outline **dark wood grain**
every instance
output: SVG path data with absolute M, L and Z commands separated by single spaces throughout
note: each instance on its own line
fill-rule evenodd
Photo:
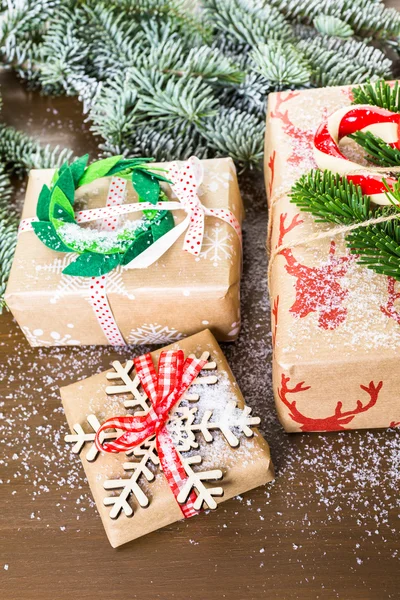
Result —
M 263 432 L 270 443 L 277 472 L 276 483 L 223 504 L 218 510 L 168 527 L 114 551 L 109 545 L 96 510 L 92 507 L 79 459 L 71 459 L 61 440 L 66 428 L 57 388 L 107 367 L 112 359 L 130 356 L 129 348 L 120 355 L 108 348 L 69 348 L 31 349 L 8 313 L 0 317 L 0 343 L 3 461 L 1 465 L 1 532 L 0 597 L 4 600 L 136 599 L 140 600 L 299 599 L 379 600 L 399 597 L 398 501 L 400 445 L 397 432 L 355 432 L 321 435 L 286 435 L 275 418 L 270 379 L 270 343 L 265 250 L 267 215 L 262 173 L 251 173 L 239 179 L 247 207 L 242 309 L 245 323 L 238 343 L 223 346 L 247 400 L 263 419 Z M 29 91 L 9 73 L 2 73 L 1 80 L 4 101 L 3 120 L 38 137 L 43 141 L 72 147 L 76 153 L 96 150 L 96 144 L 82 120 L 80 104 L 73 98 L 50 99 Z

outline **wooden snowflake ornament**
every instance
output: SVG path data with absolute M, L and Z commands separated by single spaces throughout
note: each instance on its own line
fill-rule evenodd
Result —
M 221 349 L 208 329 L 162 349 L 134 358 L 126 363 L 114 362 L 110 371 L 97 374 L 61 389 L 62 400 L 70 430 L 66 440 L 81 456 L 82 465 L 99 514 L 111 545 L 116 547 L 182 519 L 197 515 L 202 510 L 213 510 L 222 502 L 271 481 L 275 477 L 268 445 L 256 428 L 259 421 L 245 405 L 243 397 Z
M 239 446 L 241 436 L 250 437 L 254 434 L 252 428 L 260 423 L 260 419 L 251 415 L 250 407 L 238 408 L 236 400 L 226 393 L 226 381 L 215 373 L 217 366 L 216 362 L 210 359 L 210 352 L 204 352 L 199 359 L 192 353 L 181 367 L 182 388 L 177 374 L 171 366 L 176 358 L 176 352 L 169 357 L 173 362 L 160 366 L 154 389 L 148 388 L 140 368 L 140 359 L 147 358 L 149 371 L 145 375 L 154 374 L 148 355 L 123 364 L 118 361 L 112 363 L 113 371 L 106 372 L 106 379 L 114 383 L 105 388 L 107 396 L 126 395 L 121 403 L 128 411 L 125 417 L 117 417 L 113 427 L 109 428 L 107 422 L 101 426 L 95 415 L 88 415 L 87 420 L 93 431 L 86 434 L 81 424 L 73 425 L 75 434 L 68 434 L 64 439 L 69 443 L 74 443 L 73 451 L 78 454 L 88 443 L 90 447 L 85 456 L 87 461 L 95 461 L 102 449 L 107 449 L 108 443 L 116 445 L 123 439 L 123 444 L 154 419 L 158 420 L 155 430 L 149 429 L 151 434 L 133 446 L 123 446 L 123 450 L 128 459 L 121 467 L 129 477 L 113 476 L 104 480 L 104 489 L 113 493 L 102 500 L 105 506 L 110 507 L 109 518 L 116 519 L 122 514 L 130 518 L 136 510 L 148 507 L 151 501 L 149 486 L 157 478 L 157 468 L 167 478 L 177 502 L 182 508 L 183 516 L 191 516 L 203 508 L 214 509 L 218 506 L 215 498 L 223 495 L 224 487 L 208 485 L 224 478 L 221 468 L 201 469 L 203 460 L 199 438 L 212 445 L 218 431 L 223 439 L 232 449 Z M 156 401 L 163 403 L 176 392 L 176 399 L 161 423 Z M 195 365 L 196 371 L 191 373 L 190 384 L 185 386 L 183 380 L 189 381 L 183 367 Z M 176 464 L 163 456 L 170 453 L 175 455 Z M 160 396 L 160 386 L 163 386 L 164 396 Z M 169 473 L 175 469 L 179 475 Z M 214 409 L 209 407 L 216 400 Z M 159 431 L 165 440 L 160 440 Z M 131 428 L 125 427 L 129 421 Z
M 93 461 L 98 457 L 99 451 L 94 444 L 96 432 L 100 429 L 100 423 L 95 415 L 91 414 L 86 419 L 93 431 L 86 434 L 82 426 L 78 423 L 73 426 L 74 434 L 67 434 L 64 439 L 68 443 L 75 443 L 71 449 L 73 453 L 80 454 L 81 451 L 86 444 L 90 446 L 85 456 L 86 460 L 91 463 Z M 114 430 L 113 432 L 103 433 L 102 438 L 103 441 L 113 439 L 117 437 L 117 432 Z

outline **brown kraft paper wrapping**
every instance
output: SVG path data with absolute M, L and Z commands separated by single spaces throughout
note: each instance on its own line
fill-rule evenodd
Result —
M 281 423 L 287 431 L 328 431 L 362 428 L 380 428 L 400 425 L 400 373 L 398 367 L 400 343 L 400 314 L 397 304 L 400 299 L 400 284 L 360 266 L 348 253 L 342 235 L 306 242 L 312 234 L 330 229 L 331 225 L 315 223 L 311 215 L 300 212 L 288 197 L 292 184 L 303 174 L 316 167 L 312 151 L 313 135 L 324 117 L 351 103 L 351 87 L 334 87 L 269 94 L 265 151 L 265 174 L 270 217 L 268 244 L 272 263 L 270 270 L 271 325 L 274 349 L 273 362 L 273 381 L 276 406 Z M 343 149 L 348 156 L 356 156 L 359 162 L 362 155 L 348 139 Z M 283 244 L 297 243 L 295 247 L 286 248 L 274 256 L 274 250 Z
M 123 511 L 117 519 L 109 518 L 110 507 L 104 505 L 104 499 L 111 494 L 103 488 L 103 484 L 106 479 L 129 477 L 129 472 L 124 471 L 122 464 L 128 460 L 124 454 L 102 454 L 93 462 L 88 462 L 85 457 L 85 447 L 80 454 L 85 472 L 96 504 L 111 545 L 115 547 L 184 518 L 163 474 L 157 468 L 155 481 L 148 483 L 144 478 L 140 479 L 140 485 L 150 500 L 148 508 L 141 508 L 135 498 L 130 500 L 134 513 L 132 517 L 127 517 Z M 223 480 L 217 484 L 223 486 L 224 494 L 221 498 L 215 498 L 218 503 L 271 481 L 274 474 L 268 445 L 256 428 L 252 428 L 254 435 L 250 438 L 240 435 L 240 445 L 235 448 L 228 445 L 219 431 L 212 431 L 213 441 L 206 444 L 202 436 L 195 436 L 200 448 L 194 452 L 202 456 L 201 470 L 219 468 L 223 473 Z M 86 416 L 93 413 L 102 424 L 109 417 L 130 413 L 124 408 L 123 399 L 128 397 L 120 394 L 111 396 L 106 394 L 105 389 L 111 382 L 106 379 L 104 372 L 60 389 L 61 397 L 70 430 L 77 422 L 87 429 Z M 219 377 L 214 389 L 215 404 L 222 402 L 226 394 L 235 399 L 239 408 L 243 407 L 244 399 L 225 358 L 214 337 L 208 329 L 195 335 L 170 345 L 167 349 L 182 349 L 187 357 L 191 352 L 199 356 L 205 351 L 210 352 L 210 360 L 215 361 L 217 366 L 215 374 Z M 157 350 L 151 354 L 156 365 L 161 350 Z M 206 389 L 199 392 L 201 401 L 202 394 L 208 393 Z M 211 403 L 207 397 L 208 408 Z
M 145 269 L 128 269 L 119 267 L 107 275 L 107 294 L 111 308 L 119 328 L 127 343 L 132 344 L 168 343 L 209 327 L 220 341 L 232 341 L 236 339 L 240 328 L 240 300 L 241 246 L 235 230 L 218 218 L 206 216 L 204 238 L 201 255 L 197 258 L 183 250 L 184 233 L 177 241 L 156 263 Z M 66 276 L 60 273 L 76 255 L 59 253 L 49 249 L 38 239 L 33 231 L 20 233 L 6 293 L 6 301 L 15 318 L 32 346 L 108 344 L 89 301 L 90 278 Z M 203 160 L 204 176 L 199 195 L 201 203 L 210 208 L 228 208 L 242 222 L 243 208 L 233 161 L 228 158 Z M 33 170 L 30 174 L 22 218 L 35 217 L 37 199 L 43 184 L 50 184 L 54 170 Z M 75 193 L 78 208 L 93 208 L 105 206 L 110 179 L 102 178 Z M 135 202 L 137 197 L 129 180 L 125 202 Z M 178 210 L 173 212 L 177 225 L 185 218 L 186 212 Z M 170 188 L 166 186 L 165 190 L 171 198 Z

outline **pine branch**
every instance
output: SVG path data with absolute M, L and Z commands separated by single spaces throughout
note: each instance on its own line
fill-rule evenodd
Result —
M 314 18 L 313 23 L 314 27 L 320 34 L 330 36 L 337 37 L 345 39 L 351 37 L 354 33 L 354 32 L 350 25 L 338 17 L 329 15 L 320 14 Z
M 313 69 L 312 83 L 317 86 L 342 85 L 353 83 L 357 81 L 363 82 L 375 74 L 381 77 L 386 77 L 390 75 L 391 61 L 385 57 L 382 51 L 355 40 L 344 41 L 336 38 L 318 36 L 310 41 L 302 39 L 298 44 L 298 48 L 310 63 Z
M 256 46 L 260 43 L 264 43 L 271 39 L 287 41 L 292 40 L 292 29 L 280 11 L 268 5 L 262 6 L 256 3 L 252 4 L 243 2 L 243 0 L 205 0 L 206 13 L 210 21 L 216 29 L 220 31 L 239 42 Z
M 144 70 L 132 69 L 130 73 L 130 78 L 138 87 L 139 102 L 138 109 L 145 117 L 155 117 L 162 120 L 168 119 L 172 117 L 184 119 L 191 123 L 198 123 L 200 119 L 210 116 L 215 113 L 217 102 L 213 94 L 213 90 L 199 78 L 195 79 L 185 77 L 175 80 L 153 72 L 148 73 Z
M 355 222 L 362 222 L 372 217 L 372 211 L 370 205 L 370 197 L 362 194 L 361 188 L 345 178 L 327 171 L 314 170 L 309 173 L 302 175 L 292 188 L 291 195 L 291 202 L 297 205 L 301 211 L 310 212 L 314 217 L 316 222 L 330 222 L 349 225 Z
M 353 96 L 353 104 L 370 104 L 384 108 L 393 112 L 400 112 L 400 90 L 398 81 L 396 81 L 392 88 L 387 82 L 380 80 L 374 83 L 369 82 L 361 86 L 354 87 L 352 90 Z
M 208 141 L 211 147 L 216 148 L 217 155 L 224 156 L 229 155 L 242 166 L 247 165 L 254 166 L 258 164 L 262 157 L 263 152 L 264 122 L 259 120 L 254 116 L 237 110 L 233 108 L 222 108 L 218 114 L 201 122 L 198 128 L 201 133 Z
M 391 75 L 391 60 L 386 56 L 389 42 L 395 45 L 400 19 L 398 12 L 386 10 L 378 0 L 267 0 L 150 0 L 8 0 L 3 2 L 0 23 L 0 52 L 4 62 L 12 67 L 33 85 L 40 86 L 47 93 L 77 95 L 83 103 L 83 110 L 92 122 L 92 130 L 103 138 L 101 146 L 105 153 L 120 152 L 127 155 L 139 147 L 154 148 L 155 139 L 166 140 L 168 150 L 158 149 L 157 155 L 167 156 L 173 147 L 183 154 L 185 145 L 208 155 L 230 148 L 232 156 L 250 156 L 252 162 L 258 153 L 257 126 L 246 148 L 240 133 L 237 144 L 231 137 L 224 142 L 218 132 L 212 138 L 203 122 L 212 122 L 213 116 L 232 109 L 255 118 L 257 123 L 265 118 L 265 98 L 270 91 L 292 87 L 316 85 L 337 85 Z M 388 41 L 382 51 L 369 45 L 371 35 Z M 174 142 L 165 127 L 168 122 L 181 137 Z M 187 133 L 191 131 L 195 138 L 191 144 Z M 358 38 L 350 37 L 353 30 Z
M 351 253 L 357 256 L 357 260 L 361 264 L 378 273 L 393 277 L 400 281 L 400 181 L 395 187 L 392 196 L 392 206 L 379 208 L 372 212 L 370 197 L 363 195 L 360 186 L 356 186 L 346 179 L 327 171 L 312 171 L 301 177 L 292 188 L 291 199 L 301 210 L 312 214 L 317 222 L 330 222 L 339 225 L 352 225 L 356 223 L 362 223 L 372 218 L 376 218 L 398 214 L 398 219 L 358 228 L 345 234 L 346 243 Z
M 111 80 L 109 84 L 99 89 L 95 102 L 92 103 L 92 107 L 89 112 L 89 118 L 93 123 L 90 130 L 96 135 L 100 136 L 105 140 L 105 144 L 101 147 L 109 154 L 125 154 L 129 153 L 130 147 L 129 141 L 136 125 L 137 118 L 138 102 L 139 102 L 137 88 L 128 79 L 125 74 L 121 74 L 118 78 Z
M 383 140 L 383 139 L 376 136 L 369 131 L 363 132 L 362 130 L 348 136 L 349 137 L 366 150 L 367 154 L 366 158 L 372 163 L 383 167 L 398 166 L 400 165 L 400 151 L 397 147 L 392 147 Z
M 336 0 L 332 3 L 332 0 L 270 0 L 270 4 L 278 9 L 291 21 L 300 21 L 310 25 L 318 15 L 334 16 L 346 22 L 359 36 L 368 37 L 372 36 L 381 39 L 397 38 L 399 32 L 400 24 L 400 15 L 396 9 L 386 7 L 378 0 Z
M 219 98 L 222 106 L 228 108 L 234 108 L 242 112 L 246 112 L 264 120 L 265 118 L 267 96 L 271 89 L 266 79 L 254 71 L 250 71 L 246 75 L 245 79 L 240 85 L 233 88 L 227 88 L 220 94 Z
M 355 230 L 351 232 L 346 236 L 346 240 L 350 248 L 352 254 L 358 255 L 358 262 L 364 266 L 378 273 L 400 280 L 400 228 L 399 219 Z M 376 211 L 375 216 L 387 216 L 399 212 L 398 206 L 383 209 Z
M 9 178 L 5 171 L 4 166 L 0 164 L 0 315 L 5 305 L 4 296 L 16 244 L 19 217 L 14 206 L 10 205 L 11 195 L 11 183 Z
M 200 158 L 208 158 L 207 143 L 206 138 L 201 135 L 197 128 L 193 125 L 186 125 L 181 122 L 174 123 L 166 121 L 164 129 L 147 124 L 138 127 L 135 131 L 129 143 L 131 149 L 130 152 L 133 156 L 152 156 L 158 161 L 185 160 L 194 155 Z
M 30 169 L 37 168 L 54 168 L 59 166 L 64 162 L 72 157 L 72 152 L 67 149 L 61 149 L 57 145 L 54 149 L 49 145 L 43 146 L 38 142 L 34 140 L 27 135 L 10 127 L 0 125 L 0 161 L 3 162 L 8 171 L 19 176 L 26 174 Z
M 251 57 L 253 61 L 253 69 L 262 75 L 271 87 L 275 87 L 279 89 L 288 86 L 300 86 L 308 83 L 311 76 L 310 65 L 296 48 L 291 44 L 278 41 L 272 40 L 265 44 L 261 44 L 251 52 Z

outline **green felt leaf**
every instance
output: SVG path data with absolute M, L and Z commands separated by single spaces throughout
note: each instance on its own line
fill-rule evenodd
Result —
M 157 220 L 151 225 L 151 229 L 153 237 L 153 241 L 155 241 L 163 236 L 175 226 L 174 218 L 171 212 L 169 210 L 161 219 Z
M 55 185 L 54 191 L 58 188 L 62 191 L 72 207 L 74 203 L 75 188 L 74 181 L 70 169 L 67 165 L 67 167 L 60 176 Z
M 63 273 L 68 275 L 75 276 L 90 277 L 104 275 L 113 269 L 121 263 L 123 256 L 122 254 L 104 255 L 89 252 L 85 252 L 63 270 Z
M 75 223 L 75 217 L 73 216 L 57 203 L 54 206 L 53 213 L 53 217 L 52 222 L 56 229 L 57 229 L 57 227 L 55 221 L 59 222 L 60 226 L 64 225 L 66 223 Z
M 50 190 L 47 185 L 43 185 L 42 189 L 39 195 L 36 211 L 37 218 L 42 221 L 49 221 L 49 214 L 51 194 Z
M 52 188 L 54 184 L 57 180 L 59 176 L 59 169 L 56 169 L 52 177 L 52 179 L 50 183 L 50 188 Z
M 110 170 L 108 174 L 109 176 L 113 175 L 122 171 L 130 171 L 141 166 L 146 168 L 146 163 L 155 161 L 153 158 L 137 158 L 135 159 L 122 159 Z
M 54 218 L 59 218 L 59 215 L 55 214 L 55 206 L 57 205 L 65 210 L 73 219 L 75 222 L 75 216 L 74 211 L 67 197 L 61 189 L 57 185 L 54 189 L 51 196 L 50 209 L 50 221 Z
M 61 241 L 56 232 L 52 224 L 49 222 L 38 221 L 40 222 L 32 222 L 32 226 L 38 238 L 48 247 L 53 250 L 61 252 L 71 252 L 72 250 Z
M 145 171 L 141 170 L 135 170 L 132 174 L 132 182 L 133 186 L 139 197 L 139 200 L 145 202 L 149 202 L 153 204 L 157 203 L 160 193 L 160 185 L 158 180 L 151 174 Z
M 118 163 L 122 156 L 115 156 L 109 158 L 98 161 L 89 165 L 82 176 L 79 181 L 79 186 L 87 184 L 97 179 L 105 176 L 109 174 L 110 170 Z
M 67 161 L 65 162 L 61 165 L 59 169 L 58 176 L 61 176 L 62 174 L 68 167 L 69 166 Z
M 150 246 L 153 241 L 153 236 L 150 231 L 146 231 L 139 235 L 133 242 L 127 250 L 122 256 L 121 264 L 126 265 L 130 263 L 134 258 L 140 254 Z
M 74 161 L 70 166 L 71 173 L 74 181 L 75 188 L 77 187 L 80 180 L 85 170 L 89 158 L 89 154 L 85 154 Z
M 160 181 L 162 181 L 172 185 L 172 182 L 162 173 L 166 173 L 168 172 L 164 169 L 160 169 L 160 170 L 154 168 L 154 170 L 150 165 L 149 169 L 146 169 L 147 173 L 148 172 L 154 177 Z

